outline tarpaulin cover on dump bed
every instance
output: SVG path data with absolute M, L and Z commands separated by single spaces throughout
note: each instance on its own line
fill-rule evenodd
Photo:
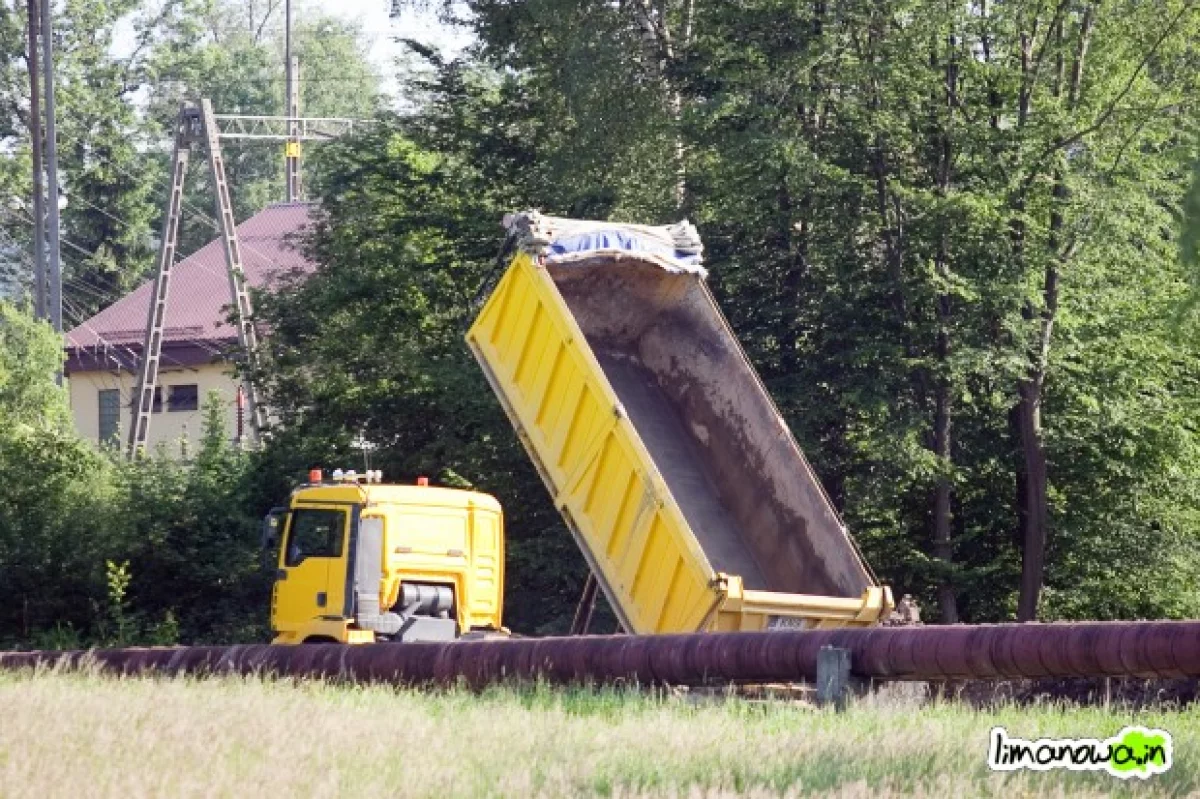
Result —
M 542 215 L 534 210 L 505 216 L 504 222 L 511 235 L 515 236 L 521 248 L 533 255 L 544 256 L 547 261 L 562 262 L 573 260 L 570 256 L 608 252 L 639 252 L 654 255 L 664 259 L 673 267 L 699 268 L 703 247 L 697 229 L 687 220 L 671 225 L 655 226 L 571 219 Z

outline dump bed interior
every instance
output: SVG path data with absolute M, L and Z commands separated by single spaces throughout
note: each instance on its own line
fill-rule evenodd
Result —
M 714 570 L 742 576 L 746 589 L 855 598 L 875 584 L 821 486 L 719 310 L 699 273 L 665 268 L 661 262 L 632 253 L 606 253 L 545 266 Z

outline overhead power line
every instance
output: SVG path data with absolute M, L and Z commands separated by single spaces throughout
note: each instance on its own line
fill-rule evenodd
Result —
M 344 76 L 336 76 L 305 78 L 304 83 L 322 84 L 327 83 L 359 83 L 374 80 L 376 76 L 368 75 L 354 76 L 346 75 Z M 256 78 L 238 77 L 238 84 L 286 84 L 286 78 Z M 159 78 L 154 80 L 154 84 L 178 84 L 190 86 L 196 85 L 197 81 L 184 78 Z

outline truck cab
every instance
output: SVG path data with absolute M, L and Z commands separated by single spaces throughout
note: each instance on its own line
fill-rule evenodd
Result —
M 275 645 L 325 642 L 366 643 L 381 641 L 449 641 L 466 634 L 501 631 L 504 550 L 503 517 L 499 502 L 485 493 L 429 486 L 423 477 L 416 485 L 382 484 L 379 472 L 336 472 L 330 481 L 315 469 L 306 483 L 293 491 L 286 506 L 273 509 L 263 521 L 263 542 L 276 566 L 270 616 Z

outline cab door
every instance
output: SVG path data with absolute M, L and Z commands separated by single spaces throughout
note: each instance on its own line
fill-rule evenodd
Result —
M 275 586 L 273 627 L 279 632 L 294 631 L 318 618 L 342 618 L 344 613 L 346 570 L 346 548 L 350 532 L 352 509 L 348 506 L 305 504 L 292 508 L 280 552 L 279 569 Z

